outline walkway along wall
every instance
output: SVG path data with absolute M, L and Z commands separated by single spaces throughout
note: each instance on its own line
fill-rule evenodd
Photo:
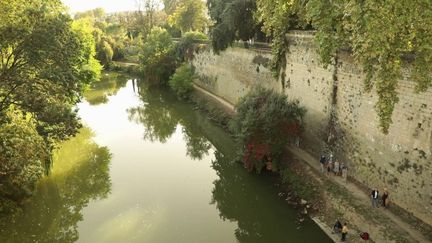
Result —
M 301 146 L 317 157 L 325 151 L 331 150 L 339 160 L 348 164 L 350 176 L 370 188 L 375 187 L 379 189 L 388 188 L 391 200 L 426 223 L 432 224 L 432 89 L 418 95 L 414 90 L 415 84 L 405 76 L 400 80 L 398 89 L 400 101 L 396 106 L 393 115 L 393 123 L 387 136 L 379 130 L 377 115 L 374 108 L 377 98 L 374 92 L 365 93 L 363 87 L 364 74 L 348 53 L 340 53 L 336 64 L 324 69 L 320 62 L 311 32 L 293 32 L 288 35 L 289 49 L 286 56 L 285 81 L 276 81 L 267 67 L 272 54 L 268 51 L 236 48 L 231 48 L 217 55 L 209 49 L 197 53 L 192 62 L 200 78 L 196 81 L 197 85 L 234 104 L 252 88 L 259 85 L 287 94 L 289 98 L 298 99 L 308 110 L 305 118 L 306 130 Z

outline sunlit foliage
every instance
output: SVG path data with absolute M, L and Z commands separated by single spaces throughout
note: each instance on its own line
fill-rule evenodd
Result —
M 168 17 L 168 21 L 171 25 L 175 26 L 180 29 L 184 33 L 190 31 L 204 31 L 205 27 L 208 25 L 208 21 L 206 17 L 206 8 L 205 3 L 201 0 L 179 0 L 176 5 L 172 14 Z
M 35 183 L 44 169 L 47 173 L 51 164 L 50 153 L 56 143 L 75 135 L 81 126 L 77 117 L 77 112 L 74 107 L 81 99 L 84 89 L 93 81 L 99 79 L 101 68 L 99 64 L 94 58 L 95 50 L 93 36 L 85 29 L 73 24 L 60 1 L 56 0 L 36 0 L 32 1 L 18 0 L 0 1 L 0 129 L 3 134 L 0 138 L 3 140 L 2 165 L 8 166 L 1 172 L 5 173 L 1 185 L 7 187 L 15 187 L 11 190 L 5 189 L 8 198 L 20 198 L 31 193 Z
M 144 44 L 143 45 L 140 56 L 140 60 L 142 67 L 146 80 L 154 84 L 160 84 L 168 81 L 169 77 L 174 73 L 176 67 L 175 64 L 174 48 L 174 44 L 170 35 L 166 30 L 159 27 L 154 27 L 151 31 Z

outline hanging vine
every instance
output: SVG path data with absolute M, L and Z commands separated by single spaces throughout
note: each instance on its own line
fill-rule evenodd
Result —
M 273 49 L 274 57 L 272 67 L 275 74 L 279 75 L 281 69 L 285 64 L 285 52 L 287 48 L 285 35 L 290 30 L 311 24 L 316 31 L 315 38 L 318 47 L 318 51 L 324 66 L 332 64 L 337 51 L 343 48 L 349 49 L 357 62 L 361 64 L 366 76 L 364 83 L 366 92 L 374 90 L 378 96 L 378 100 L 375 106 L 379 119 L 380 129 L 387 134 L 392 121 L 392 115 L 396 104 L 399 100 L 397 90 L 399 81 L 402 77 L 402 66 L 409 67 L 410 71 L 410 78 L 416 82 L 416 91 L 421 92 L 432 86 L 432 24 L 432 2 L 428 0 L 413 0 L 409 1 L 391 0 L 380 1 L 370 0 L 295 0 L 287 1 L 257 0 L 256 20 L 263 22 L 263 29 L 267 35 L 273 37 Z

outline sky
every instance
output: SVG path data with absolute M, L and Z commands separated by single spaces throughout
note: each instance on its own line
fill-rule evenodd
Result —
M 136 10 L 136 0 L 61 0 L 65 5 L 69 7 L 72 13 L 84 11 L 100 7 L 101 8 L 105 9 L 105 12 L 115 12 L 132 10 Z

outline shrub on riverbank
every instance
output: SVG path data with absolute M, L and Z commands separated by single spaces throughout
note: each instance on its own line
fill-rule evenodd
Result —
M 183 99 L 187 99 L 188 98 L 190 93 L 193 89 L 193 80 L 195 77 L 195 73 L 194 68 L 190 65 L 185 63 L 185 64 L 176 69 L 176 71 L 172 77 L 170 78 L 169 83 L 170 88 L 181 98 Z
M 300 137 L 303 130 L 303 117 L 306 111 L 305 108 L 301 107 L 298 101 L 289 101 L 286 95 L 262 88 L 256 88 L 243 97 L 236 106 L 237 113 L 232 122 L 231 129 L 235 136 L 242 150 L 242 160 L 246 168 L 250 171 L 255 170 L 259 173 L 267 163 L 271 161 L 270 166 L 273 171 L 279 171 L 283 152 L 286 146 L 290 141 L 294 141 Z
M 176 68 L 176 62 L 174 52 L 174 44 L 170 35 L 165 29 L 158 27 L 154 27 L 151 31 L 146 40 L 141 51 L 140 57 L 140 61 L 142 66 L 142 70 L 145 78 L 152 84 L 166 84 L 169 78 L 174 72 Z

